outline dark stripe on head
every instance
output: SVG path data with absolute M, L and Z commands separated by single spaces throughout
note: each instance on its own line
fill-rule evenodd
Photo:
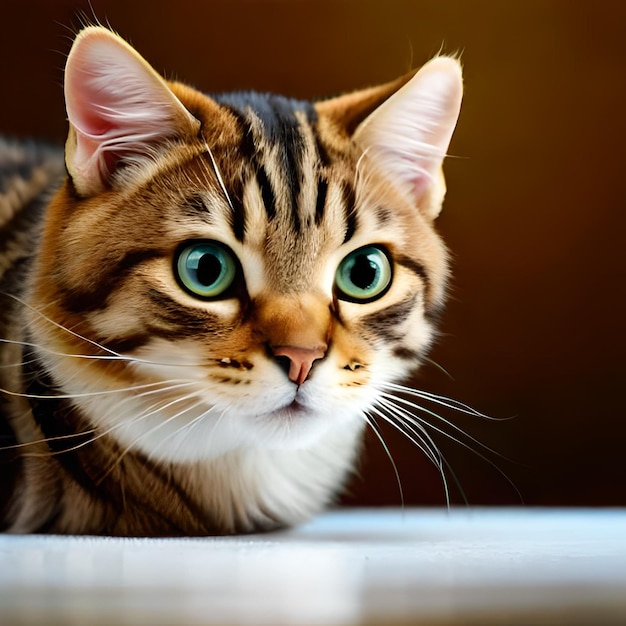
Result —
M 262 165 L 258 167 L 256 174 L 257 182 L 261 191 L 264 206 L 269 220 L 273 219 L 276 214 L 276 198 L 271 183 L 268 178 L 265 168 Z
M 243 204 L 243 185 L 238 184 L 236 189 L 234 184 L 232 187 L 232 192 L 230 195 L 232 207 L 231 220 L 231 228 L 235 237 L 239 242 L 243 242 L 245 236 L 246 220 L 245 210 Z
M 431 282 L 429 274 L 423 265 L 419 262 L 407 256 L 400 255 L 395 258 L 395 262 L 408 269 L 420 278 L 424 284 L 424 315 L 425 319 L 435 326 L 440 322 L 444 309 L 444 301 L 434 302 L 428 297 L 431 290 Z
M 375 211 L 377 218 L 381 225 L 387 224 L 392 218 L 392 214 L 390 210 L 385 207 L 377 207 Z
M 290 201 L 295 231 L 299 232 L 301 228 L 300 218 L 298 212 L 299 198 L 303 174 L 301 170 L 304 150 L 304 141 L 300 131 L 300 124 L 295 115 L 295 102 L 276 96 L 270 96 L 268 101 L 273 113 L 273 117 L 262 118 L 265 129 L 273 145 L 279 145 L 278 155 L 279 167 L 284 176 L 287 194 Z
M 316 204 L 315 217 L 315 221 L 316 225 L 320 224 L 323 218 L 325 209 L 326 200 L 328 188 L 328 184 L 327 180 L 320 178 L 318 182 L 317 197 Z
M 275 151 L 278 169 L 282 173 L 285 195 L 289 200 L 296 232 L 301 226 L 298 212 L 298 203 L 303 177 L 301 169 L 305 146 L 305 142 L 300 130 L 300 122 L 296 116 L 297 112 L 303 113 L 307 119 L 316 119 L 317 115 L 311 103 L 286 98 L 282 96 L 251 93 L 227 94 L 215 97 L 219 103 L 230 108 L 237 119 L 242 130 L 242 141 L 240 147 L 243 158 L 247 160 L 255 172 L 259 172 L 263 155 L 259 155 L 251 125 L 247 118 L 251 111 L 260 121 L 266 141 Z
M 419 352 L 403 346 L 402 345 L 398 345 L 393 348 L 392 356 L 402 359 L 415 361 L 419 361 L 420 357 Z
M 401 339 L 402 335 L 398 334 L 396 327 L 404 322 L 411 312 L 415 304 L 417 295 L 411 295 L 406 299 L 394 304 L 387 308 L 372 314 L 368 315 L 363 319 L 363 323 L 373 332 L 377 335 L 386 339 Z
M 348 242 L 354 234 L 358 226 L 355 203 L 355 191 L 351 184 L 344 183 L 342 187 L 344 208 L 344 212 L 346 220 L 346 229 L 343 243 Z
M 236 121 L 241 137 L 238 147 L 242 160 L 249 163 L 255 171 L 257 167 L 257 149 L 251 125 L 245 115 L 245 105 L 237 106 L 237 103 L 241 104 L 237 98 L 238 94 L 225 94 L 234 96 L 233 98 L 223 97 L 215 97 L 216 101 L 229 110 Z M 238 178 L 234 178 L 228 182 L 229 194 L 233 211 L 231 215 L 231 226 L 234 236 L 238 241 L 243 242 L 245 235 L 246 218 L 243 203 L 243 194 L 244 182 Z
M 241 140 L 239 144 L 239 148 L 242 158 L 255 166 L 257 162 L 257 148 L 252 128 L 248 119 L 242 114 L 236 111 L 232 111 L 238 122 L 241 134 Z
M 298 206 L 295 204 L 293 205 L 292 216 L 293 222 L 294 232 L 297 233 L 301 232 L 302 228 L 300 215 L 298 210 Z
M 206 219 L 208 212 L 208 208 L 205 204 L 201 196 L 195 194 L 185 199 L 181 206 L 181 212 L 191 217 L 200 217 Z
M 104 308 L 109 296 L 136 266 L 151 259 L 160 257 L 162 253 L 156 249 L 127 252 L 120 262 L 109 266 L 109 272 L 98 277 L 94 280 L 95 286 L 89 289 L 79 291 L 75 285 L 59 286 L 64 293 L 63 302 L 65 308 L 70 312 L 77 313 L 94 311 Z
M 214 333 L 219 331 L 222 327 L 217 316 L 211 314 L 201 309 L 195 309 L 181 305 L 167 295 L 155 289 L 150 289 L 147 293 L 154 306 L 154 317 L 163 322 L 171 328 L 165 328 L 161 325 L 150 325 L 148 328 L 154 335 L 167 338 L 182 338 L 200 333 Z
M 428 289 L 430 285 L 430 280 L 427 272 L 425 268 L 422 264 L 407 256 L 403 255 L 398 256 L 394 257 L 395 262 L 405 267 L 421 278 L 421 279 L 425 284 L 426 289 Z
M 323 144 L 317 128 L 317 123 L 313 128 L 315 138 L 316 148 L 319 160 L 322 167 L 326 167 L 330 166 L 331 162 L 331 158 L 329 153 L 327 147 Z
M 301 101 L 300 104 L 302 107 L 306 117 L 307 122 L 311 127 L 315 127 L 318 121 L 318 114 L 317 110 L 312 102 L 308 101 Z

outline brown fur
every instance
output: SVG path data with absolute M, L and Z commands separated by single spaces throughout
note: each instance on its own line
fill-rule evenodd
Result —
M 22 455 L 15 488 L 3 519 L 8 530 L 145 535 L 228 533 L 272 528 L 304 520 L 331 500 L 353 467 L 368 408 L 375 405 L 378 386 L 401 377 L 417 365 L 433 336 L 432 317 L 442 304 L 447 276 L 446 252 L 432 225 L 446 190 L 439 170 L 421 198 L 410 197 L 357 140 L 363 122 L 413 79 L 413 73 L 388 84 L 312 105 L 254 95 L 212 99 L 183 84 L 162 82 L 134 51 L 118 41 L 113 43 L 162 98 L 168 116 L 163 133 L 146 142 L 144 154 L 124 145 L 106 155 L 106 169 L 85 165 L 86 133 L 73 110 L 65 157 L 69 175 L 46 208 L 42 238 L 36 240 L 39 222 L 25 230 L 31 264 L 23 281 L 13 281 L 7 297 L 13 314 L 3 336 L 27 343 L 3 348 L 5 403 L 4 415 Z M 173 276 L 182 241 L 221 240 L 238 260 L 237 279 L 227 297 L 206 301 L 184 290 Z M 393 280 L 384 295 L 363 303 L 344 298 L 334 287 L 335 268 L 352 252 L 371 243 L 382 247 L 392 261 Z M 88 30 L 75 47 L 111 42 L 111 35 L 100 29 Z M 312 354 L 304 370 L 294 366 L 295 355 Z M 289 378 L 298 385 L 293 402 L 278 399 L 293 392 Z M 233 446 L 230 428 L 240 431 L 241 443 Z M 277 409 L 259 409 L 273 397 Z M 225 450 L 213 452 L 213 434 Z

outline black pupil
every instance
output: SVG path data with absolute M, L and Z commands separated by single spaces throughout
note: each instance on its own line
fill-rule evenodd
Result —
M 368 289 L 375 281 L 378 269 L 374 263 L 370 261 L 367 255 L 361 254 L 356 257 L 354 264 L 350 272 L 350 279 L 354 285 L 363 290 Z
M 205 286 L 212 286 L 218 279 L 222 271 L 222 264 L 218 257 L 213 254 L 207 253 L 200 257 L 196 273 L 198 281 Z

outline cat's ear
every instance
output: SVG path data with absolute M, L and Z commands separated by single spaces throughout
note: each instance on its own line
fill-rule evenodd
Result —
M 441 169 L 460 111 L 463 90 L 461 66 L 457 60 L 449 57 L 438 57 L 426 64 L 408 81 L 379 106 L 359 125 L 354 134 L 354 139 L 365 151 L 368 162 L 386 173 L 398 186 L 409 194 L 422 212 L 430 219 L 434 219 L 439 213 L 445 192 L 445 184 Z
M 172 138 L 197 133 L 200 123 L 187 110 L 169 88 L 167 84 L 133 48 L 115 34 L 102 27 L 88 27 L 78 35 L 68 57 L 65 72 L 65 98 L 70 127 L 66 148 L 66 165 L 78 194 L 85 196 L 93 195 L 105 189 L 116 169 L 125 164 L 141 162 L 151 158 L 157 148 Z

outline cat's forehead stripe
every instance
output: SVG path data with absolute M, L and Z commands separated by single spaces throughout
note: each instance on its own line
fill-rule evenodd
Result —
M 328 181 L 323 178 L 319 178 L 318 182 L 315 215 L 315 222 L 318 226 L 321 222 L 324 214 L 328 189 Z
M 243 242 L 245 235 L 245 225 L 246 223 L 244 206 L 240 197 L 238 193 L 232 200 L 231 228 L 235 237 L 238 241 Z
M 346 182 L 342 188 L 343 202 L 346 221 L 346 230 L 344 238 L 344 243 L 347 243 L 353 236 L 356 231 L 358 226 L 356 210 L 356 195 L 354 187 L 350 183 Z
M 318 159 L 318 148 L 308 139 L 302 124 L 309 125 L 317 120 L 315 109 L 311 104 L 273 95 L 265 96 L 257 94 L 239 94 L 235 97 L 231 96 L 217 97 L 218 101 L 229 109 L 237 121 L 240 131 L 239 149 L 242 156 L 249 164 L 249 168 L 259 187 L 267 216 L 271 220 L 280 212 L 288 216 L 296 233 L 300 231 L 302 223 L 300 212 L 300 196 L 305 179 L 304 166 L 305 154 L 313 152 Z M 319 140 L 312 134 L 314 144 Z M 280 196 L 276 190 L 281 190 Z
M 264 159 L 269 179 L 273 179 L 280 188 L 282 192 L 280 196 L 283 206 L 277 203 L 278 196 L 266 192 L 271 189 L 271 183 L 262 185 L 263 198 L 268 216 L 274 217 L 278 211 L 282 210 L 290 217 L 295 231 L 299 232 L 301 226 L 298 211 L 298 207 L 303 176 L 302 165 L 305 146 L 305 141 L 299 129 L 299 123 L 293 112 L 290 118 L 286 117 L 281 109 L 276 119 L 260 118 L 264 134 L 257 136 L 257 145 L 263 152 L 258 157 Z
M 256 174 L 256 178 L 262 197 L 264 206 L 268 219 L 273 219 L 276 214 L 276 196 L 273 189 L 272 184 L 263 165 L 259 165 Z
M 354 181 L 350 177 L 351 168 L 348 160 L 331 159 L 314 106 L 310 103 L 286 98 L 281 96 L 245 93 L 216 96 L 216 100 L 230 111 L 238 126 L 239 142 L 237 148 L 247 166 L 240 172 L 244 179 L 232 181 L 235 188 L 247 185 L 246 179 L 254 181 L 269 222 L 278 219 L 281 224 L 290 228 L 282 234 L 289 236 L 297 235 L 303 232 L 303 225 L 314 223 L 320 227 L 326 215 L 330 181 L 339 175 L 344 226 L 344 243 L 348 242 L 359 228 Z M 236 238 L 243 242 L 245 238 L 247 207 L 239 201 L 234 208 L 237 215 L 233 216 L 232 225 Z M 244 195 L 234 192 L 235 196 L 241 199 Z

